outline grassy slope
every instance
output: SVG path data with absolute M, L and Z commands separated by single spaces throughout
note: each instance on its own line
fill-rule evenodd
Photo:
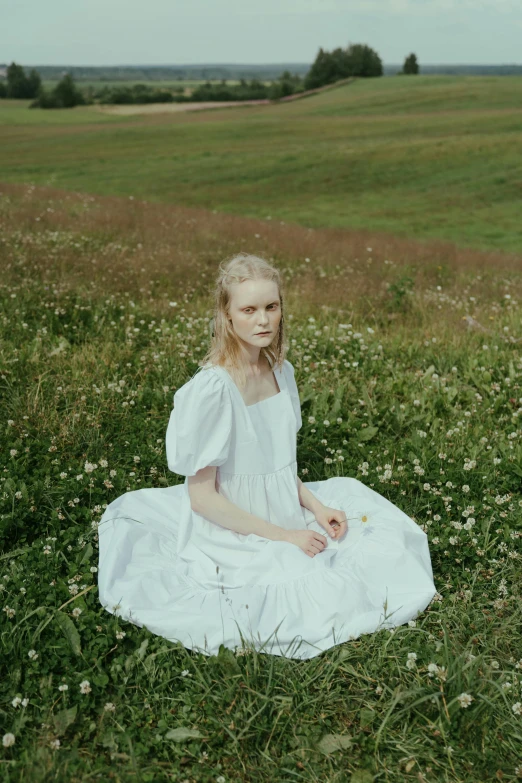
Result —
M 92 108 L 47 112 L 29 112 L 0 105 L 0 167 L 3 180 L 45 184 L 102 194 L 126 195 L 226 211 L 251 216 L 277 218 L 306 225 L 363 228 L 422 238 L 444 238 L 472 247 L 521 251 L 522 164 L 518 152 L 522 139 L 522 81 L 517 77 L 464 77 L 422 76 L 361 81 L 344 87 L 286 105 L 225 109 L 193 114 L 133 118 L 100 116 Z

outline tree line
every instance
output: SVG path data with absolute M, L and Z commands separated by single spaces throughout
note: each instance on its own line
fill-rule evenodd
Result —
M 322 87 L 350 77 L 371 78 L 383 75 L 383 63 L 377 52 L 366 44 L 351 44 L 345 48 L 338 47 L 330 52 L 320 48 L 314 62 L 304 77 L 285 71 L 268 85 L 256 78 L 249 80 L 241 79 L 238 84 L 230 84 L 224 79 L 219 83 L 207 82 L 198 86 L 190 96 L 185 95 L 182 87 L 169 88 L 140 84 L 81 89 L 76 84 L 71 74 L 65 73 L 53 89 L 49 91 L 43 87 L 40 75 L 34 68 L 27 75 L 23 67 L 13 62 L 7 67 L 6 82 L 0 81 L 0 98 L 33 99 L 30 108 L 65 108 L 96 103 L 113 104 L 134 104 L 168 102 L 221 101 L 236 101 L 261 99 L 278 100 L 287 96 Z M 418 74 L 419 68 L 416 55 L 412 53 L 405 58 L 401 74 Z

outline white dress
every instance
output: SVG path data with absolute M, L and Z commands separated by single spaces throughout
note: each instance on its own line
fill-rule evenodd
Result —
M 300 505 L 297 482 L 296 435 L 301 426 L 301 413 L 293 366 L 285 359 L 282 370 L 273 369 L 280 392 L 248 407 L 229 373 L 219 366 L 206 365 L 176 392 L 166 436 L 168 469 L 187 477 L 207 466 L 217 466 L 216 489 L 240 508 L 287 529 L 313 529 L 325 535 L 328 547 L 311 558 L 293 543 L 269 540 L 256 534 L 238 534 L 192 511 L 186 482 L 165 488 L 144 488 L 121 495 L 108 506 L 99 524 L 99 596 L 101 604 L 110 612 L 167 639 L 208 655 L 217 653 L 221 644 L 233 650 L 247 643 L 266 653 L 300 659 L 311 658 L 338 644 L 367 633 L 404 624 L 426 608 L 436 593 L 427 538 L 422 529 L 398 507 L 354 477 L 337 477 L 304 484 L 326 505 L 346 512 L 349 530 L 338 542 L 330 538 L 311 512 Z

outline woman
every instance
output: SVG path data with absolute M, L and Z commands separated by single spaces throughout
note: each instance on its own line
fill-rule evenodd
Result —
M 143 489 L 124 494 L 108 506 L 99 525 L 99 591 L 101 603 L 108 611 L 166 638 L 208 655 L 217 653 L 221 644 L 232 649 L 247 645 L 275 655 L 305 659 L 359 635 L 404 624 L 426 608 L 436 593 L 426 535 L 412 519 L 382 496 L 353 477 L 337 477 L 315 482 L 302 482 L 297 475 L 296 434 L 301 426 L 300 402 L 292 365 L 285 357 L 284 293 L 278 269 L 256 256 L 240 254 L 220 266 L 215 292 L 214 327 L 210 349 L 196 374 L 176 392 L 166 436 L 168 469 L 185 477 L 184 485 Z

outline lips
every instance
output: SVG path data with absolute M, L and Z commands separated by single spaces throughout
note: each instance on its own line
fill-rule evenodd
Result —
M 256 333 L 256 336 L 263 336 L 267 335 L 271 333 L 272 332 L 268 331 L 266 332 Z

